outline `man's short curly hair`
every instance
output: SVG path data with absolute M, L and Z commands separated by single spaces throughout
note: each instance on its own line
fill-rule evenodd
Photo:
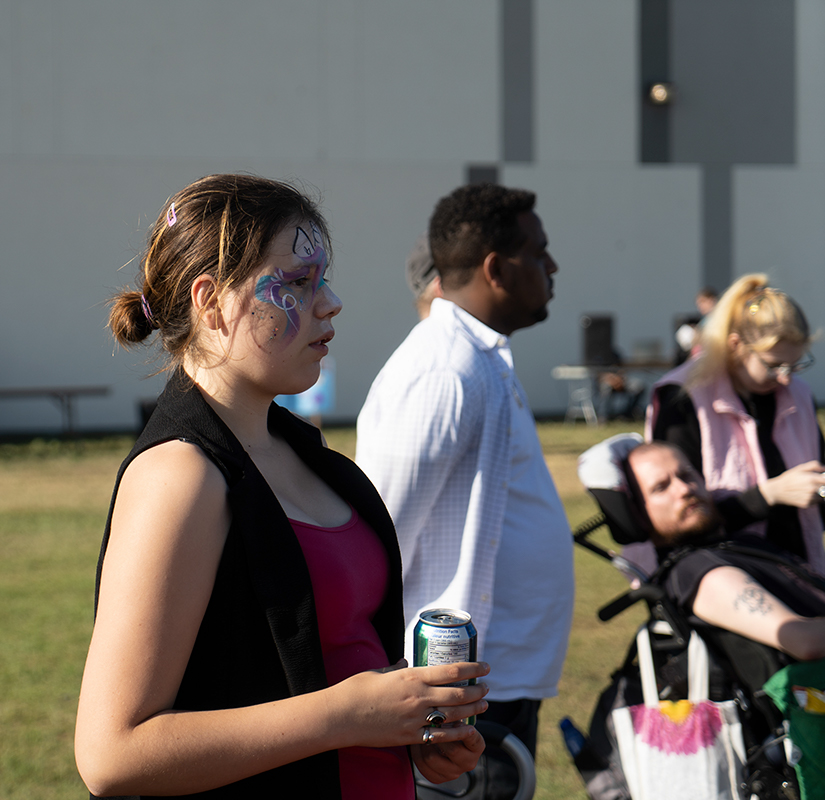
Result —
M 523 244 L 525 237 L 518 224 L 518 215 L 534 210 L 536 197 L 533 192 L 488 183 L 462 186 L 438 202 L 430 220 L 429 231 L 430 245 L 435 266 L 441 277 L 444 288 L 459 288 L 469 282 L 474 271 L 491 251 L 511 255 Z

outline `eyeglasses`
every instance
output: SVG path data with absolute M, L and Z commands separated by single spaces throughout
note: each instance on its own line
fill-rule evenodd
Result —
M 800 360 L 793 364 L 768 364 L 757 352 L 750 348 L 752 353 L 762 365 L 769 376 L 774 379 L 778 377 L 788 378 L 792 374 L 797 374 L 803 372 L 812 367 L 815 362 L 814 358 L 810 353 L 806 353 Z

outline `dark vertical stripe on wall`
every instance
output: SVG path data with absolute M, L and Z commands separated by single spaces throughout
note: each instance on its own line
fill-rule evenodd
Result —
M 670 59 L 673 80 L 679 93 L 671 108 L 671 159 L 672 163 L 792 164 L 795 160 L 796 132 L 796 3 L 789 0 L 670 0 Z
M 705 163 L 702 170 L 702 221 L 703 239 L 702 243 L 703 259 L 702 284 L 723 290 L 732 282 L 732 165 L 723 163 Z
M 670 58 L 670 0 L 640 0 L 639 14 L 640 34 L 640 54 L 641 102 L 640 149 L 639 158 L 642 163 L 664 163 L 670 161 L 670 109 L 668 105 L 656 106 L 649 102 L 648 91 L 651 85 L 658 82 L 668 82 L 672 81 Z
M 501 0 L 500 10 L 501 20 L 501 54 L 502 76 L 501 86 L 502 96 L 502 156 L 504 161 L 515 162 L 532 162 L 534 157 L 534 83 L 533 0 Z
M 465 167 L 465 183 L 470 185 L 486 183 L 499 184 L 499 170 L 498 165 L 492 165 L 470 164 Z
M 735 181 L 738 165 L 793 164 L 796 156 L 796 3 L 784 0 L 669 0 L 669 52 L 671 76 L 679 94 L 669 113 L 670 163 L 699 164 L 702 172 L 702 282 L 724 290 L 736 272 L 749 269 L 747 264 L 734 264 L 736 233 Z M 639 0 L 652 9 L 657 0 Z

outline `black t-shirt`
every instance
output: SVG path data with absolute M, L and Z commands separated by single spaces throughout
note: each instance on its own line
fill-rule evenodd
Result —
M 717 544 L 698 547 L 679 559 L 666 575 L 663 584 L 668 596 L 689 614 L 692 614 L 692 605 L 701 580 L 708 573 L 717 567 L 728 566 L 740 568 L 797 614 L 808 617 L 825 616 L 825 581 L 814 575 L 802 561 L 791 556 L 758 536 L 743 535 L 734 542 L 728 541 Z

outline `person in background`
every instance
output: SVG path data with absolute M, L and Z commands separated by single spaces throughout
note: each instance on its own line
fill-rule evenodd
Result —
M 437 297 L 444 297 L 441 288 L 441 279 L 436 270 L 430 250 L 427 234 L 422 234 L 417 240 L 405 263 L 405 273 L 408 285 L 415 298 L 415 307 L 420 321 L 429 316 L 432 301 Z
M 597 373 L 595 381 L 598 404 L 597 415 L 600 423 L 613 420 L 638 421 L 644 418 L 644 409 L 642 398 L 646 389 L 645 383 L 637 377 L 627 374 L 627 371 L 620 368 L 623 362 L 621 355 L 614 348 L 612 365 L 617 368 Z M 616 399 L 622 402 L 615 403 Z
M 679 349 L 675 365 L 678 366 L 690 357 L 698 355 L 701 331 L 707 317 L 716 305 L 718 301 L 718 294 L 713 287 L 707 286 L 698 292 L 695 298 L 695 303 L 699 316 L 689 319 L 677 329 L 675 336 Z
M 78 769 L 94 796 L 305 797 L 351 800 L 414 800 L 411 759 L 431 782 L 445 782 L 474 767 L 485 744 L 474 727 L 459 722 L 486 709 L 486 685 L 459 685 L 488 673 L 481 662 L 403 669 L 403 618 L 400 555 L 391 519 L 373 486 L 351 461 L 325 447 L 319 430 L 271 402 L 275 395 L 303 392 L 319 378 L 319 362 L 327 352 L 341 304 L 327 283 L 329 242 L 325 221 L 312 201 L 287 184 L 245 175 L 210 175 L 172 196 L 152 229 L 135 290 L 123 290 L 114 299 L 109 322 L 117 341 L 127 346 L 143 342 L 156 332 L 169 361 L 170 379 L 146 427 L 119 471 L 98 565 L 95 622 L 79 700 L 75 746 Z
M 483 717 L 505 725 L 535 753 L 540 700 L 555 695 L 568 640 L 573 604 L 572 540 L 565 513 L 548 470 L 527 399 L 514 371 L 509 335 L 547 319 L 557 266 L 547 251 L 547 238 L 531 192 L 487 184 L 461 187 L 439 201 L 430 220 L 429 241 L 443 296 L 432 300 L 430 315 L 415 327 L 378 374 L 359 415 L 356 460 L 380 490 L 397 527 L 402 554 L 408 653 L 412 645 L 412 630 L 422 609 L 445 607 L 469 611 L 477 628 L 479 653 L 491 666 L 489 708 Z M 518 780 L 504 758 L 488 749 L 487 764 L 500 797 L 512 797 Z
M 825 574 L 825 551 L 822 538 L 825 489 L 823 441 L 810 388 L 797 376 L 814 363 L 808 350 L 813 338 L 801 307 L 786 294 L 770 286 L 765 275 L 753 274 L 741 277 L 724 293 L 702 329 L 700 355 L 665 375 L 654 387 L 646 421 L 646 438 L 676 444 L 702 475 L 723 515 L 729 533 L 755 533 L 808 562 L 818 574 Z M 628 557 L 648 570 L 653 564 L 652 552 L 642 544 L 626 547 Z
M 697 293 L 695 300 L 695 304 L 698 311 L 701 316 L 700 326 L 704 324 L 703 320 L 713 311 L 719 299 L 717 290 L 712 287 L 706 286 Z

